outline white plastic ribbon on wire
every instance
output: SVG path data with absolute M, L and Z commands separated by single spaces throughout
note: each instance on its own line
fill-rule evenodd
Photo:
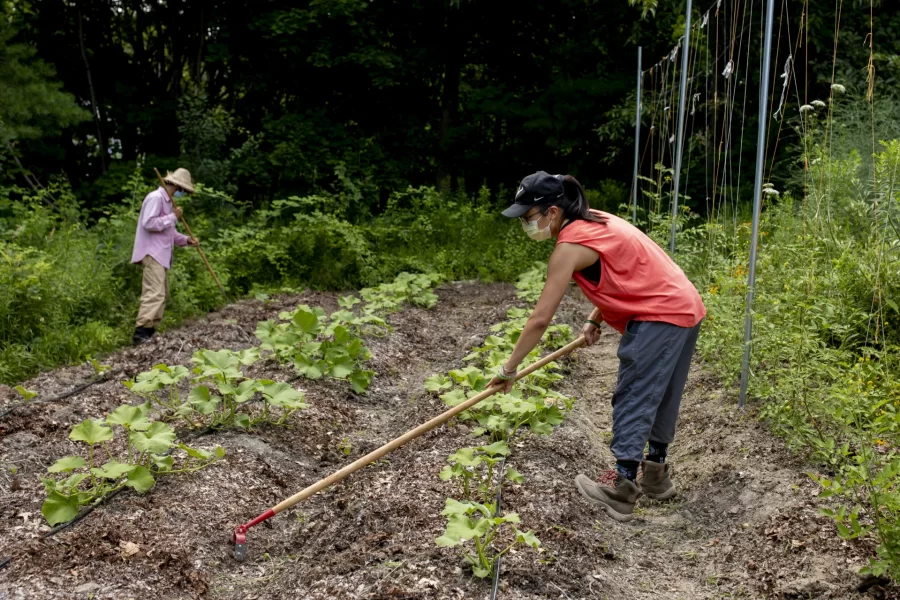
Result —
M 723 69 L 722 75 L 726 80 L 730 79 L 734 69 L 734 64 L 733 60 L 729 60 L 729 61 L 726 65 L 724 71 Z
M 693 116 L 695 113 L 697 102 L 699 101 L 701 94 L 699 93 L 695 93 L 692 98 L 692 105 L 690 113 Z
M 783 110 L 788 90 L 789 79 L 793 58 L 791 54 L 786 59 L 783 73 L 779 77 L 783 79 L 783 87 L 781 97 L 778 108 L 773 115 L 773 119 L 778 120 L 783 116 L 782 110 Z
M 679 40 L 679 42 L 672 50 L 668 56 L 668 58 L 671 62 L 675 62 L 680 46 L 681 42 Z

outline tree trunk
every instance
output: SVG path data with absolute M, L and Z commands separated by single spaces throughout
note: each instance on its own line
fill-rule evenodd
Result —
M 100 108 L 97 102 L 89 63 L 85 48 L 82 24 L 82 16 L 79 8 L 77 15 L 78 15 L 78 26 L 79 42 L 81 53 L 85 67 L 90 92 L 92 112 L 97 129 L 98 139 L 98 143 L 100 151 L 100 159 L 103 173 L 107 170 L 106 163 L 107 153 L 102 131 L 102 125 Z
M 463 32 L 460 26 L 461 5 L 455 7 L 450 4 L 447 9 L 442 46 L 445 52 L 444 63 L 443 86 L 441 101 L 441 126 L 438 156 L 437 186 L 441 191 L 450 189 L 455 174 L 453 150 L 451 136 L 451 129 L 456 123 L 459 105 L 460 74 L 465 46 Z

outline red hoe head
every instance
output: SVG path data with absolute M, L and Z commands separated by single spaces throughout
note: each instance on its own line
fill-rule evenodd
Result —
M 252 520 L 244 524 L 238 526 L 233 533 L 234 553 L 234 558 L 239 562 L 243 562 L 246 556 L 246 533 L 252 527 L 272 517 L 276 514 L 271 508 Z
M 233 534 L 234 552 L 234 557 L 237 562 L 243 562 L 246 556 L 246 525 L 240 525 L 235 530 Z

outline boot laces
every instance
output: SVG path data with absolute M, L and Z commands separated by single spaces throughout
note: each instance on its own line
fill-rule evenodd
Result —
M 615 488 L 620 475 L 615 469 L 611 469 L 602 473 L 597 479 L 597 483 L 601 485 L 610 487 Z

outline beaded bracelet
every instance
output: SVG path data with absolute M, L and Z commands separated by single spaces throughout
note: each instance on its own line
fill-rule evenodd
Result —
M 514 379 L 517 373 L 518 372 L 514 371 L 509 375 L 505 374 L 505 370 L 501 364 L 498 370 L 496 376 L 497 378 L 502 380 L 507 381 Z

